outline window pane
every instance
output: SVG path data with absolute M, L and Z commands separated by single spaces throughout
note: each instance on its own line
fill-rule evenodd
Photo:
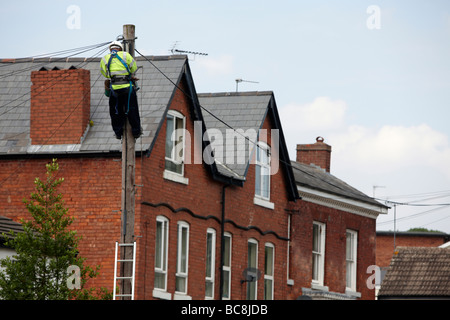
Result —
M 178 292 L 186 293 L 186 278 L 178 276 L 176 278 L 176 286 L 175 290 Z
M 261 168 L 259 165 L 255 165 L 255 175 L 256 179 L 255 180 L 255 194 L 260 196 L 262 195 L 261 184 Z
M 248 267 L 256 269 L 257 265 L 257 244 L 252 242 L 248 242 Z M 250 281 L 248 282 L 247 283 L 247 299 L 251 300 L 255 300 L 256 298 L 256 281 Z
M 346 238 L 346 259 L 349 260 L 353 260 L 353 234 L 348 232 L 347 231 Z
M 174 118 L 176 119 L 176 123 L 175 140 L 175 153 L 173 159 L 177 161 L 177 162 L 181 162 L 183 159 L 183 149 L 184 129 L 184 120 L 181 118 Z
M 262 176 L 262 182 L 263 180 L 262 186 L 262 190 L 261 195 L 266 198 L 269 198 L 269 188 L 270 180 L 269 169 L 267 168 L 261 168 L 263 169 Z
M 315 280 L 319 280 L 319 255 L 313 253 L 313 259 L 312 272 L 313 270 L 312 279 Z
M 211 277 L 212 273 L 212 241 L 213 236 L 211 233 L 207 233 L 207 237 L 206 260 L 206 277 Z
M 271 300 L 273 299 L 272 294 L 273 290 L 272 289 L 273 284 L 273 280 L 269 279 L 265 279 L 264 282 L 264 299 L 267 300 Z
M 348 288 L 352 288 L 352 280 L 353 276 L 352 271 L 352 264 L 351 262 L 347 262 L 346 265 L 346 285 Z
M 230 271 L 225 271 L 224 269 L 223 274 L 223 298 L 230 298 L 229 288 L 230 278 Z
M 172 158 L 172 153 L 173 145 L 172 136 L 174 129 L 174 120 L 173 116 L 167 115 L 166 137 L 165 158 Z
M 268 153 L 268 149 L 263 148 L 259 148 L 261 152 L 261 156 L 260 161 L 262 164 L 267 165 L 269 163 L 268 158 L 269 160 Z
M 154 284 L 155 288 L 161 289 L 165 290 L 165 274 L 163 273 L 155 272 L 155 279 Z
M 213 298 L 213 282 L 210 281 L 206 281 L 205 286 L 205 295 L 206 297 Z
M 180 264 L 180 268 L 179 272 L 184 273 L 186 273 L 187 269 L 187 235 L 188 229 L 185 227 L 181 227 L 181 244 L 180 242 L 181 248 Z
M 270 246 L 266 246 L 265 249 L 265 274 L 271 276 L 273 276 L 273 254 L 274 248 Z
M 231 246 L 231 239 L 229 236 L 225 236 L 224 243 L 224 266 L 230 267 L 230 261 L 231 249 L 230 244 Z
M 155 267 L 161 269 L 162 267 L 162 223 L 161 221 L 157 221 L 156 230 L 156 237 L 155 262 Z
M 182 174 L 182 164 L 177 164 L 170 160 L 166 160 L 165 163 L 165 169 L 166 169 L 173 172 L 180 174 Z
M 313 224 L 313 252 L 319 252 L 320 248 L 320 234 L 319 229 L 320 229 L 319 225 Z
M 256 243 L 249 242 L 248 245 L 248 267 L 256 268 L 256 267 L 257 244 Z

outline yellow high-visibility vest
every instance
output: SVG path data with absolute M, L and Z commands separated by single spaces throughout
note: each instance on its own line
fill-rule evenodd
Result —
M 103 57 L 100 63 L 100 70 L 103 76 L 109 79 L 114 76 L 119 76 L 117 77 L 126 76 L 129 74 L 126 68 L 123 64 L 117 57 L 113 57 L 110 64 L 109 71 L 108 68 L 108 63 L 110 58 L 112 54 L 110 53 Z M 123 51 L 116 52 L 128 66 L 130 72 L 130 76 L 136 72 L 137 68 L 136 62 L 132 56 L 127 52 Z M 124 88 L 127 88 L 131 85 L 128 83 L 124 84 L 112 85 L 113 90 L 116 90 Z

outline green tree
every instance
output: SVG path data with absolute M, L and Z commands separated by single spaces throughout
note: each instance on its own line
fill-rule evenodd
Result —
M 86 288 L 86 281 L 97 276 L 100 265 L 94 268 L 84 265 L 85 259 L 78 255 L 78 243 L 80 239 L 75 231 L 68 229 L 75 219 L 67 214 L 69 210 L 65 208 L 62 194 L 57 193 L 57 188 L 65 179 L 56 177 L 59 167 L 58 162 L 54 159 L 47 166 L 46 178 L 43 182 L 39 177 L 34 180 L 35 190 L 31 195 L 31 200 L 24 200 L 25 206 L 33 219 L 29 221 L 22 221 L 24 232 L 15 234 L 11 232 L 7 240 L 6 245 L 14 249 L 17 254 L 0 260 L 0 265 L 3 269 L 0 273 L 0 298 L 8 300 L 56 300 L 79 299 L 109 299 L 113 296 L 105 289 Z M 79 272 L 71 273 L 67 271 L 75 270 Z

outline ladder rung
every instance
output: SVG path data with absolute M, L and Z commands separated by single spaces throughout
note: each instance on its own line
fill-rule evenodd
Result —
M 133 279 L 133 277 L 131 276 L 129 277 L 116 277 L 116 279 Z
M 135 260 L 131 259 L 119 259 L 121 260 L 117 260 L 117 262 L 132 262 Z
M 127 296 L 131 297 L 133 295 L 131 294 L 116 294 L 116 297 L 125 297 Z
M 134 246 L 134 243 L 120 243 L 117 245 L 122 246 Z

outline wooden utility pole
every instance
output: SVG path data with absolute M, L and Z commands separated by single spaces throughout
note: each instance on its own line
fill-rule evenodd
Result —
M 125 243 L 130 244 L 134 242 L 135 202 L 135 139 L 132 134 L 131 126 L 129 122 L 127 118 L 124 127 L 122 146 L 122 225 L 121 243 Z M 123 25 L 124 49 L 134 57 L 135 57 L 135 25 Z M 122 248 L 122 259 L 133 259 L 133 247 L 126 246 Z M 132 263 L 122 263 L 122 276 L 131 276 L 132 272 Z M 122 294 L 131 294 L 131 281 L 122 281 Z

